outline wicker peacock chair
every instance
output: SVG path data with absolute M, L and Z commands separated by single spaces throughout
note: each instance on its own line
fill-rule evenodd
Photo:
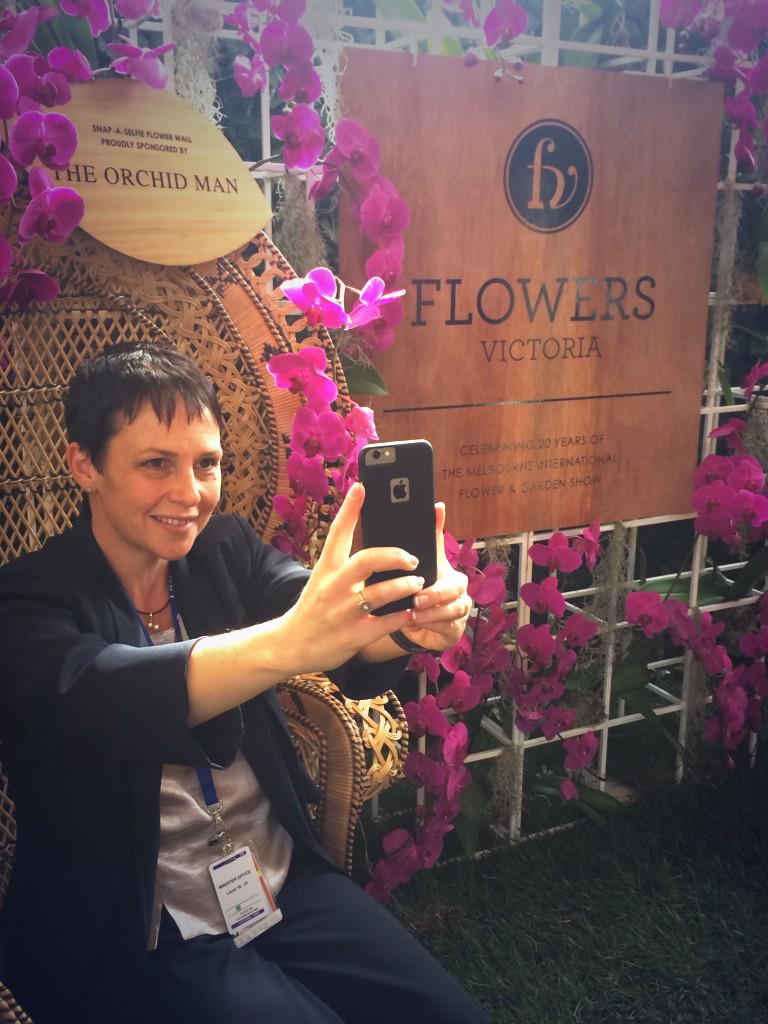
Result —
M 333 345 L 325 332 L 312 329 L 276 291 L 281 282 L 295 274 L 263 233 L 243 251 L 207 264 L 184 268 L 159 267 L 124 257 L 77 230 L 64 246 L 29 248 L 29 265 L 46 266 L 61 281 L 62 291 L 56 302 L 5 318 L 0 365 L 0 486 L 3 513 L 0 529 L 0 563 L 10 560 L 71 524 L 81 498 L 64 465 L 63 397 L 76 364 L 108 344 L 142 339 L 174 344 L 193 357 L 216 382 L 225 420 L 222 509 L 245 516 L 262 536 L 269 538 L 279 523 L 271 507 L 275 494 L 288 492 L 285 449 L 298 397 L 276 388 L 264 364 L 275 353 L 295 351 L 307 340 L 326 349 L 342 407 L 350 400 Z M 409 737 L 402 709 L 394 693 L 358 702 L 343 697 L 324 675 L 313 675 L 287 681 L 277 689 L 297 749 L 321 791 L 320 801 L 310 809 L 314 829 L 337 863 L 349 870 L 354 832 L 363 801 L 386 787 L 399 773 Z M 13 859 L 15 831 L 12 802 L 0 767 L 0 906 L 5 895 Z M 0 1024 L 31 1024 L 31 1020 L 0 983 Z M 323 509 L 312 510 L 318 547 L 325 527 Z

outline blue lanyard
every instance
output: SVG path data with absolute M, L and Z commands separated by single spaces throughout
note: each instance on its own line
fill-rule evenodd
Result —
M 219 803 L 218 796 L 210 767 L 197 767 L 196 770 L 197 775 L 206 805 L 209 808 Z
M 179 623 L 179 615 L 172 576 L 169 570 L 168 579 L 169 597 L 174 633 L 174 641 L 178 643 L 181 639 L 181 633 Z M 148 629 L 136 609 L 136 616 L 139 623 L 148 646 L 155 646 Z

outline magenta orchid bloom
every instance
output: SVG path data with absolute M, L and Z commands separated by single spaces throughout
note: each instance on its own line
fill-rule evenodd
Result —
M 51 69 L 61 74 L 70 82 L 82 82 L 91 80 L 93 76 L 92 69 L 86 57 L 79 51 L 63 46 L 58 46 L 49 51 L 47 59 Z
M 428 680 L 433 684 L 437 683 L 440 672 L 440 664 L 435 657 L 428 653 L 422 654 L 414 654 L 409 660 L 406 666 L 407 670 L 416 673 L 424 672 Z
M 388 293 L 384 292 L 385 282 L 379 277 L 372 277 L 363 287 L 360 293 L 358 301 L 353 308 L 349 317 L 349 328 L 360 328 L 381 317 L 380 308 L 401 298 L 405 293 L 405 289 L 401 289 Z
M 279 550 L 291 555 L 300 561 L 304 561 L 308 556 L 307 548 L 309 537 L 306 519 L 307 495 L 301 495 L 292 499 L 282 495 L 276 495 L 273 500 L 273 508 L 286 526 L 275 531 L 270 543 Z
M 115 9 L 125 18 L 132 20 L 138 20 L 147 17 L 151 17 L 156 18 L 160 16 L 159 0 L 115 0 Z
M 118 74 L 126 75 L 145 84 L 154 89 L 165 89 L 168 78 L 168 72 L 160 58 L 161 55 L 174 49 L 176 44 L 171 42 L 152 49 L 146 49 L 128 44 L 119 44 L 111 43 L 108 48 L 118 55 L 118 59 L 111 63 L 110 68 Z
M 569 771 L 580 771 L 591 763 L 599 746 L 599 741 L 594 732 L 590 731 L 581 735 L 565 740 L 562 745 L 566 751 L 566 756 L 564 760 L 564 767 Z
M 556 577 L 547 577 L 539 584 L 532 582 L 524 584 L 520 589 L 520 598 L 537 614 L 543 614 L 550 612 L 556 616 L 562 616 L 565 610 L 565 599 L 558 589 Z
M 17 105 L 19 97 L 19 87 L 15 77 L 5 65 L 0 65 L 0 120 L 8 120 L 14 117 L 17 112 Z
M 762 627 L 760 631 L 746 634 L 740 638 L 739 647 L 742 653 L 751 658 L 763 658 L 768 652 L 768 628 Z
M 666 28 L 675 29 L 681 29 L 688 28 L 701 10 L 700 0 L 661 0 L 660 11 L 660 18 L 662 23 Z
M 60 0 L 60 6 L 62 11 L 73 16 L 82 18 L 88 21 L 91 33 L 94 38 L 98 36 L 110 26 L 111 20 L 108 0 Z
M 743 0 L 739 3 L 726 4 L 726 10 L 730 16 L 730 22 L 727 37 L 727 41 L 730 47 L 738 52 L 749 54 L 757 49 L 762 39 L 768 31 L 768 5 L 762 0 Z
M 322 325 L 330 329 L 349 326 L 349 316 L 336 298 L 337 282 L 331 271 L 323 267 L 318 267 L 309 271 L 306 277 L 287 280 L 281 286 L 282 294 L 303 312 L 310 326 Z
M 282 156 L 287 169 L 307 170 L 312 167 L 319 157 L 325 143 L 325 136 L 321 126 L 320 116 L 313 108 L 305 104 L 296 104 L 288 114 L 275 115 L 272 119 L 273 134 L 284 142 Z
M 317 346 L 307 346 L 297 353 L 285 353 L 274 357 L 267 363 L 267 369 L 275 379 L 277 387 L 289 390 L 295 394 L 304 394 L 310 406 L 315 409 L 324 409 L 337 398 L 338 391 L 336 383 L 324 373 L 327 366 L 327 356 L 324 350 Z
M 304 104 L 313 104 L 320 96 L 322 92 L 322 82 L 317 72 L 310 62 L 289 66 L 279 86 L 278 95 L 284 101 L 293 101 Z
M 601 529 L 599 520 L 594 520 L 589 527 L 585 528 L 580 537 L 576 538 L 572 544 L 572 548 L 583 557 L 585 564 L 590 571 L 594 571 L 600 552 L 600 541 Z
M 438 705 L 436 698 L 431 694 L 427 694 L 418 702 L 409 701 L 404 706 L 404 710 L 410 731 L 413 735 L 422 736 L 427 734 L 444 737 L 448 732 L 449 724 L 444 714 Z
M 52 301 L 59 295 L 60 287 L 59 282 L 40 269 L 24 269 L 17 277 L 0 288 L 0 306 L 11 306 L 16 305 L 20 311 L 26 311 L 32 303 L 38 302 L 42 303 Z
M 536 543 L 532 545 L 528 553 L 533 563 L 544 567 L 550 572 L 557 570 L 566 573 L 574 572 L 582 563 L 581 555 L 569 547 L 567 537 L 560 531 L 556 531 L 550 538 L 546 544 Z
M 577 788 L 573 781 L 569 777 L 562 780 L 559 786 L 559 794 L 565 802 L 578 799 L 579 796 Z
M 318 413 L 308 406 L 302 406 L 294 415 L 291 447 L 294 452 L 301 451 L 309 458 L 319 454 L 327 461 L 334 461 L 346 453 L 352 443 L 340 418 L 330 409 Z
M 0 203 L 7 203 L 15 193 L 18 185 L 18 180 L 16 171 L 13 165 L 4 155 L 0 154 Z
M 629 593 L 626 598 L 625 611 L 627 622 L 633 625 L 639 625 L 646 637 L 651 637 L 665 630 L 669 624 L 669 611 L 660 594 L 652 591 L 645 592 L 640 591 Z
M 749 174 L 754 173 L 757 168 L 757 159 L 754 147 L 754 139 L 751 133 L 746 130 L 741 130 L 734 148 L 734 155 L 740 169 Z
M 575 710 L 568 708 L 556 707 L 552 706 L 545 709 L 541 721 L 541 731 L 547 740 L 551 740 L 559 734 L 569 729 L 572 725 L 575 718 Z
M 768 375 L 768 362 L 763 362 L 757 361 L 750 371 L 745 377 L 742 385 L 745 392 L 745 399 L 748 403 L 751 400 L 754 389 L 757 384 L 765 379 Z
M 411 751 L 408 755 L 404 764 L 403 769 L 405 776 L 418 786 L 424 786 L 428 792 L 439 793 L 445 785 L 446 773 L 442 766 L 425 754 L 418 751 Z
M 455 673 L 453 680 L 449 685 L 438 694 L 437 702 L 440 708 L 451 708 L 455 711 L 461 713 L 465 712 L 476 706 L 481 701 L 481 694 L 478 688 L 474 686 L 466 672 L 460 670 Z
M 67 103 L 71 97 L 71 90 L 68 81 L 64 75 L 51 69 L 48 63 L 44 58 L 30 54 L 18 54 L 6 61 L 6 68 L 15 78 L 19 89 L 18 111 L 22 113 L 28 110 L 38 110 L 41 104 L 48 107 Z
M 498 0 L 483 22 L 483 28 L 486 44 L 491 47 L 497 46 L 499 43 L 503 47 L 507 45 L 517 36 L 524 32 L 528 22 L 528 16 L 524 8 L 513 0 Z
M 558 639 L 568 648 L 577 649 L 586 645 L 598 634 L 599 630 L 597 623 L 587 617 L 580 611 L 569 616 L 564 622 L 558 634 Z
M 57 9 L 35 5 L 17 14 L 6 7 L 0 14 L 0 60 L 5 61 L 10 57 L 26 50 L 32 42 L 39 25 L 57 17 L 59 13 Z
M 331 165 L 326 162 L 322 166 L 322 171 L 319 177 L 315 177 L 309 191 L 309 198 L 315 201 L 319 200 L 328 196 L 334 191 L 338 183 L 340 171 L 338 167 Z M 316 175 L 317 169 L 315 168 L 313 174 Z
M 468 584 L 468 594 L 476 604 L 481 605 L 493 604 L 504 600 L 507 595 L 506 579 L 508 568 L 506 564 L 498 562 L 489 564 L 484 570 L 478 571 Z
M 400 239 L 410 223 L 410 208 L 404 200 L 383 187 L 380 179 L 360 206 L 360 224 L 362 233 L 373 241 L 377 247 L 383 248 L 392 244 L 396 239 Z
M 746 90 L 742 90 L 736 97 L 726 97 L 724 107 L 726 116 L 731 122 L 742 130 L 751 131 L 757 128 L 757 114 L 749 94 Z
M 344 418 L 345 429 L 366 443 L 378 440 L 378 436 L 375 423 L 373 409 L 353 403 L 351 410 Z
M 377 175 L 381 153 L 379 139 L 372 135 L 358 122 L 350 118 L 342 118 L 336 126 L 335 145 L 328 156 L 329 162 L 335 165 L 346 163 L 352 176 L 359 182 L 368 181 Z
M 297 452 L 293 452 L 287 460 L 286 467 L 289 480 L 296 494 L 305 494 L 317 502 L 323 502 L 329 490 L 328 480 L 323 460 L 320 454 L 309 459 Z
M 708 437 L 724 437 L 728 439 L 728 443 L 734 451 L 743 453 L 745 448 L 742 436 L 746 428 L 746 421 L 735 417 L 730 419 L 724 424 L 710 431 Z
M 726 481 L 733 467 L 731 457 L 714 454 L 709 454 L 700 464 L 697 468 L 694 477 L 694 487 L 697 489 L 712 483 L 716 480 Z
M 29 111 L 20 115 L 10 129 L 9 138 L 10 154 L 14 161 L 23 166 L 29 166 L 35 159 L 39 159 L 49 169 L 60 170 L 67 167 L 77 147 L 77 134 L 75 126 L 69 118 L 57 112 L 43 113 L 36 111 Z
M 29 173 L 29 181 L 31 200 L 21 218 L 18 228 L 19 239 L 26 243 L 36 236 L 54 243 L 62 243 L 79 224 L 84 214 L 84 204 L 80 195 L 69 187 L 54 187 L 50 178 L 41 168 L 33 167 Z
M 746 81 L 747 75 L 744 69 L 737 66 L 736 61 L 736 56 L 728 47 L 720 46 L 713 53 L 714 63 L 704 73 L 710 80 L 721 81 L 727 84 L 733 84 L 737 81 Z
M 265 61 L 272 69 L 281 65 L 287 67 L 310 62 L 314 51 L 314 43 L 308 31 L 296 23 L 288 23 L 279 19 L 274 19 L 265 26 L 260 37 L 262 52 Z
M 390 347 L 395 342 L 396 329 L 404 317 L 404 310 L 402 302 L 398 301 L 386 305 L 381 308 L 379 318 L 361 329 L 361 334 L 364 341 L 366 350 L 371 353 L 383 351 Z
M 537 626 L 526 624 L 517 631 L 517 639 L 519 650 L 528 658 L 532 660 L 537 667 L 546 667 L 551 663 L 555 649 L 555 639 L 550 632 L 548 625 L 544 624 Z
M 391 245 L 383 249 L 377 249 L 367 259 L 365 265 L 365 271 L 367 278 L 380 277 L 384 282 L 386 287 L 392 287 L 403 273 L 404 245 L 402 239 L 396 239 Z
M 234 58 L 233 65 L 233 74 L 235 81 L 243 96 L 249 99 L 264 88 L 267 82 L 267 70 L 263 61 L 256 53 L 251 58 L 244 55 L 239 55 Z

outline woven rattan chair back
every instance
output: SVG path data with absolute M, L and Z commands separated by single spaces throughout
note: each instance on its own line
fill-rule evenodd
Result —
M 216 382 L 225 422 L 221 509 L 244 516 L 263 537 L 270 538 L 279 523 L 271 505 L 275 494 L 288 492 L 286 447 L 299 398 L 276 388 L 265 364 L 273 354 L 296 351 L 307 341 L 325 348 L 342 409 L 350 400 L 337 355 L 325 330 L 313 329 L 276 291 L 282 281 L 295 275 L 265 234 L 260 234 L 243 252 L 192 268 L 162 268 L 121 256 L 78 229 L 63 246 L 28 248 L 30 266 L 45 266 L 61 280 L 61 294 L 54 302 L 5 318 L 0 361 L 0 564 L 34 549 L 73 522 L 81 497 L 66 468 L 63 398 L 77 364 L 112 342 L 142 340 L 176 345 L 196 360 Z M 398 774 L 402 754 L 407 748 L 407 725 L 394 694 L 358 703 L 341 698 L 324 676 L 283 684 L 278 695 L 287 714 L 296 746 L 324 794 L 313 816 L 318 834 L 339 865 L 350 868 L 353 832 L 363 799 L 385 787 Z M 4 895 L 13 851 L 13 808 L 4 788 L 0 804 L 0 901 Z M 309 560 L 317 555 L 326 523 L 322 509 L 312 509 L 314 545 Z M 29 1018 L 4 1014 L 0 989 L 0 1024 L 12 1024 Z

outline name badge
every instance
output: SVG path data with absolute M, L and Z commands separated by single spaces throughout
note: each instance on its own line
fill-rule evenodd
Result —
M 233 938 L 236 946 L 241 947 L 282 919 L 282 914 L 276 903 L 251 846 L 243 846 L 209 864 L 209 871 L 217 898 L 229 933 Z

